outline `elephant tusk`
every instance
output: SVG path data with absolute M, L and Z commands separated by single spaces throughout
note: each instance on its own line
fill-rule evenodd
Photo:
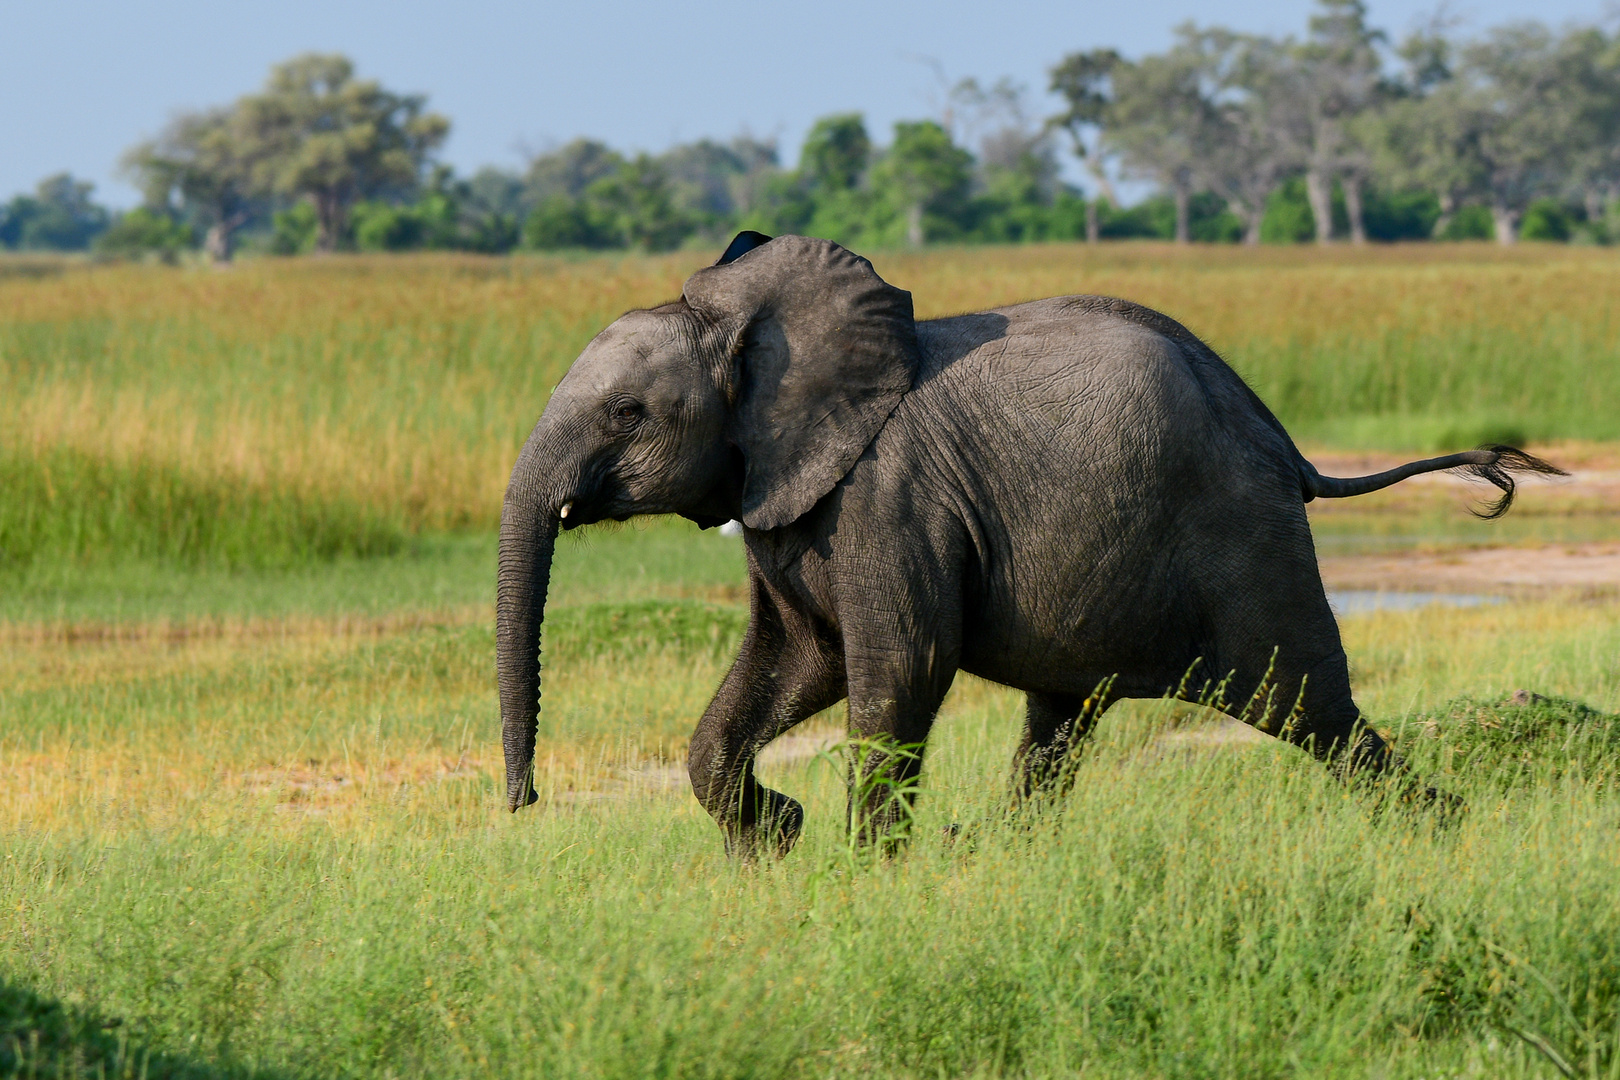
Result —
M 567 518 L 570 512 L 573 503 L 570 501 L 564 503 L 559 510 L 559 517 L 563 519 Z

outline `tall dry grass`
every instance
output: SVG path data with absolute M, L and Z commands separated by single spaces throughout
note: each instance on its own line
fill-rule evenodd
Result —
M 141 268 L 88 268 L 33 280 L 1 280 L 0 363 L 0 452 L 34 455 L 61 447 L 119 462 L 152 461 L 202 478 L 226 478 L 315 498 L 347 497 L 408 518 L 415 527 L 439 529 L 487 524 L 502 489 L 509 456 L 574 352 L 597 328 L 629 306 L 677 291 L 680 273 L 658 261 L 512 264 L 429 259 L 247 264 L 226 274 Z
M 1467 244 L 1376 247 L 1357 250 L 1195 248 L 1119 245 L 1095 249 L 1049 246 L 887 256 L 879 269 L 913 291 L 925 316 L 1074 291 L 1114 295 L 1149 305 L 1181 321 L 1233 364 L 1299 438 L 1327 444 L 1422 449 L 1500 439 L 1620 438 L 1620 322 L 1609 297 L 1620 283 L 1620 261 L 1611 251 L 1530 246 L 1510 253 Z
M 62 452 L 189 477 L 201 485 L 239 484 L 303 501 L 354 504 L 410 530 L 486 528 L 495 520 L 509 462 L 559 376 L 593 334 L 623 310 L 669 299 L 705 255 L 491 260 L 461 257 L 359 258 L 245 263 L 226 273 L 147 267 L 80 267 L 49 275 L 0 277 L 0 456 L 36 460 Z M 1620 265 L 1611 252 L 1528 247 L 1508 254 L 1476 246 L 1430 246 L 1334 252 L 1055 245 L 876 254 L 878 270 L 912 292 L 923 317 L 1063 293 L 1098 292 L 1133 298 L 1177 317 L 1223 352 L 1302 438 L 1328 442 L 1467 443 L 1486 437 L 1614 437 L 1620 431 L 1620 331 L 1609 300 L 1620 286 Z

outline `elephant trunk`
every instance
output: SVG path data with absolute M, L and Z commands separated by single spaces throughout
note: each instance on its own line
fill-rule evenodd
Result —
M 535 444 L 533 438 L 520 455 L 505 496 L 500 532 L 497 592 L 497 663 L 509 811 L 513 812 L 538 800 L 533 784 L 533 766 L 538 722 L 540 687 L 539 643 L 551 567 L 560 520 L 556 502 L 538 481 Z

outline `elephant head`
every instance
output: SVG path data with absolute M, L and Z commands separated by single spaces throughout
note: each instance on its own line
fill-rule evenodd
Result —
M 642 514 L 679 513 L 707 526 L 738 518 L 755 531 L 779 528 L 802 516 L 835 486 L 871 442 L 915 377 L 919 354 L 910 295 L 883 282 L 867 261 L 826 240 L 742 233 L 715 265 L 694 273 L 675 302 L 623 315 L 591 341 L 559 383 L 516 460 L 505 496 L 500 533 L 497 609 L 497 656 L 509 809 L 533 803 L 532 769 L 539 704 L 539 640 L 556 534 L 561 529 Z

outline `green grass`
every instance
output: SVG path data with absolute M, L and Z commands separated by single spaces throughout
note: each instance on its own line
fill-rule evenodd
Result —
M 1620 715 L 1603 712 L 1577 700 L 1526 693 L 1523 700 L 1489 701 L 1464 695 L 1412 719 L 1407 755 L 1414 765 L 1426 773 L 1480 771 L 1494 777 L 1507 792 L 1544 780 L 1558 781 L 1572 772 L 1599 789 L 1620 780 L 1613 767 L 1620 761 Z
M 1470 516 L 1462 506 L 1441 503 L 1415 508 L 1408 506 L 1396 511 L 1363 503 L 1311 504 L 1311 527 L 1319 556 L 1364 554 L 1422 547 L 1455 548 L 1601 542 L 1620 539 L 1620 518 L 1602 506 L 1571 511 L 1566 507 L 1555 507 L 1552 512 L 1542 512 L 1545 491 L 1521 492 L 1508 517 L 1486 522 Z
M 175 468 L 143 462 L 116 463 L 71 450 L 59 449 L 40 455 L 0 454 L 0 574 L 18 574 L 40 563 L 78 565 L 137 560 L 224 568 L 285 568 L 340 558 L 367 558 L 397 554 L 406 544 L 403 522 L 344 499 L 313 500 L 285 490 L 195 477 Z
M 476 607 L 493 609 L 496 537 L 485 533 L 424 534 L 405 540 L 395 555 L 367 558 L 344 557 L 279 568 L 189 566 L 159 559 L 114 558 L 90 563 L 44 560 L 23 570 L 0 573 L 0 622 L 129 622 L 210 618 L 268 618 L 346 614 L 377 616 L 399 611 L 430 611 Z M 740 599 L 743 595 L 744 565 L 741 542 L 675 519 L 641 519 L 619 527 L 596 527 L 559 538 L 551 598 L 554 605 L 669 597 Z
M 936 727 L 913 846 L 891 864 L 852 860 L 842 835 L 842 768 L 819 758 L 767 767 L 765 779 L 807 802 L 806 840 L 783 864 L 745 868 L 725 862 L 717 831 L 677 780 L 685 734 L 722 672 L 740 626 L 739 608 L 696 599 L 597 601 L 580 591 L 548 621 L 540 805 L 514 816 L 500 809 L 487 621 L 399 627 L 385 632 L 69 649 L 43 642 L 38 663 L 16 655 L 0 704 L 7 792 L 0 796 L 0 981 L 100 1023 L 159 1064 L 222 1075 L 845 1076 L 1319 1076 L 1553 1076 L 1544 1053 L 1511 1032 L 1526 1031 L 1588 1075 L 1606 1076 L 1620 1046 L 1620 848 L 1612 717 L 1489 705 L 1521 684 L 1613 711 L 1620 702 L 1620 621 L 1613 605 L 1538 605 L 1377 615 L 1345 624 L 1361 701 L 1433 778 L 1470 801 L 1470 812 L 1447 828 L 1371 791 L 1347 790 L 1293 749 L 1200 744 L 1201 716 L 1152 702 L 1119 707 L 1105 718 L 1062 811 L 1017 824 L 1002 816 L 1020 697 L 964 676 Z M 1610 737 L 1583 742 L 1577 768 L 1564 765 L 1571 723 Z M 581 562 L 566 571 L 587 582 L 610 574 Z
M 1315 341 L 1262 339 L 1246 341 L 1229 350 L 1227 356 L 1298 439 L 1335 447 L 1448 451 L 1490 443 L 1515 445 L 1571 439 L 1613 440 L 1620 437 L 1620 414 L 1607 406 L 1620 403 L 1620 359 L 1611 325 L 1596 324 L 1606 313 L 1582 326 L 1560 319 L 1502 325 L 1491 319 L 1421 330 L 1405 326 L 1382 330 L 1343 326 Z
M 132 1045 L 120 1030 L 122 1020 L 105 1018 L 22 989 L 0 983 L 0 1076 L 55 1077 L 59 1076 L 146 1077 L 155 1080 L 174 1078 L 200 1078 L 218 1074 L 216 1070 L 178 1058 L 152 1054 L 145 1046 Z
M 735 866 L 682 779 L 686 739 L 733 655 L 746 615 L 741 542 L 670 520 L 583 531 L 560 541 L 546 626 L 537 806 L 505 814 L 492 666 L 493 517 L 514 447 L 574 350 L 620 308 L 673 295 L 683 256 L 661 260 L 347 260 L 240 268 L 230 275 L 68 268 L 50 277 L 0 277 L 0 477 L 7 566 L 0 568 L 0 1076 L 535 1077 L 1551 1077 L 1620 1077 L 1620 745 L 1620 609 L 1611 599 L 1379 614 L 1344 620 L 1358 702 L 1428 777 L 1470 804 L 1449 826 L 1376 790 L 1348 789 L 1288 746 L 1226 742 L 1205 713 L 1157 702 L 1121 704 L 1104 717 L 1064 807 L 1009 821 L 1005 796 L 1022 696 L 962 676 L 931 740 L 912 846 L 889 863 L 850 852 L 841 764 L 827 756 L 775 761 L 761 775 L 808 806 L 805 840 L 782 864 Z M 1609 434 L 1620 396 L 1609 295 L 1620 274 L 1607 253 L 1209 253 L 1123 246 L 884 255 L 878 266 L 932 314 L 1069 291 L 1116 292 L 1160 306 L 1213 338 L 1300 433 L 1343 445 Z M 1516 517 L 1481 525 L 1413 496 L 1316 519 L 1325 551 L 1427 543 L 1612 538 L 1608 509 L 1527 496 Z M 1549 701 L 1503 705 L 1521 687 Z
M 118 838 L 37 837 L 17 846 L 0 877 L 11 971 L 124 1023 L 144 1047 L 197 1057 L 224 1072 L 306 1075 L 760 1076 L 907 1075 L 1325 1076 L 1548 1075 L 1544 1061 L 1506 1031 L 1521 1027 L 1601 1075 L 1614 1054 L 1620 968 L 1613 805 L 1581 783 L 1516 788 L 1448 832 L 1335 786 L 1317 767 L 1280 748 L 1229 755 L 1147 755 L 1140 728 L 1097 746 L 1063 815 L 1027 831 L 1000 823 L 996 810 L 1011 733 L 1006 701 L 952 715 L 943 728 L 917 841 L 900 861 L 873 867 L 847 861 L 838 831 L 838 769 L 815 763 L 782 779 L 809 803 L 814 826 L 804 846 L 781 867 L 743 870 L 722 861 L 714 828 L 686 798 L 630 794 L 593 807 L 559 802 L 514 819 L 497 814 L 489 785 L 448 786 L 422 795 L 377 792 L 346 822 L 292 829 L 266 800 L 236 800 L 226 828 L 126 828 Z M 951 820 L 969 823 L 967 836 L 947 844 L 941 830 Z

